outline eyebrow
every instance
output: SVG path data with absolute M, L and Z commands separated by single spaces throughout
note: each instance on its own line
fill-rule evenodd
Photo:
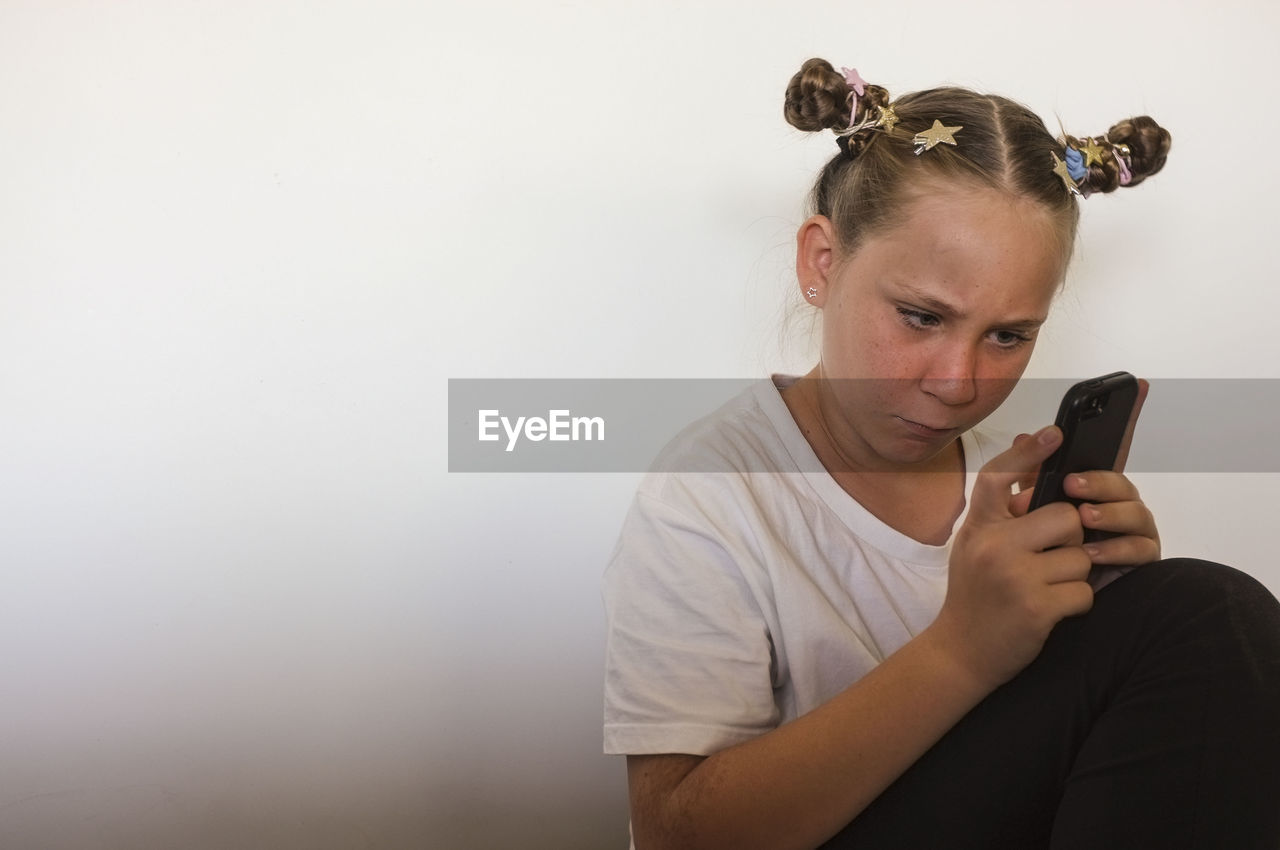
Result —
M 915 288 L 908 284 L 901 284 L 896 287 L 907 299 L 913 301 L 946 318 L 962 319 L 966 317 L 963 311 L 931 294 Z M 1025 330 L 1034 330 L 1040 327 L 1044 322 L 1046 318 L 1032 317 L 1009 320 L 995 323 L 1002 328 Z

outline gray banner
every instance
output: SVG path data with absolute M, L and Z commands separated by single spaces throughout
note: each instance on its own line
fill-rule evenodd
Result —
M 761 379 L 449 379 L 449 472 L 639 472 L 648 469 L 659 451 L 679 432 L 746 390 Z M 1126 468 L 1131 472 L 1280 473 L 1280 379 L 1152 379 Z M 1014 433 L 1031 431 L 1053 422 L 1062 396 L 1075 380 L 1025 379 L 982 427 Z M 704 464 L 691 452 L 688 471 L 717 467 L 715 458 Z M 892 388 L 862 386 L 857 392 L 877 392 Z M 885 381 L 859 383 L 888 385 Z

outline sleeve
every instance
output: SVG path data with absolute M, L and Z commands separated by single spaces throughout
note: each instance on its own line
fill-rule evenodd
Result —
M 711 523 L 642 491 L 636 496 L 605 574 L 604 593 L 607 621 L 604 743 L 607 754 L 682 753 L 705 756 L 768 731 L 779 724 L 780 712 L 774 698 L 775 661 L 767 622 L 740 566 L 729 553 L 724 534 Z

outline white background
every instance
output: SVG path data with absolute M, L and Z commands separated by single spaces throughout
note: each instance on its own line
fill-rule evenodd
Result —
M 638 475 L 449 475 L 444 432 L 449 377 L 751 377 L 810 365 L 791 272 L 791 241 L 811 179 L 835 143 L 795 132 L 781 120 L 782 88 L 806 57 L 823 56 L 899 93 L 948 82 L 1011 95 L 1075 134 L 1100 133 L 1122 116 L 1152 113 L 1176 138 L 1166 171 L 1137 189 L 1087 201 L 1075 269 L 1030 370 L 1035 376 L 1082 377 L 1122 367 L 1149 377 L 1280 377 L 1275 213 L 1280 109 L 1271 108 L 1280 12 L 1264 0 L 1087 4 L 936 0 L 825 3 L 522 2 L 17 2 L 0 4 L 0 817 L 0 846 L 31 848 L 595 848 L 626 846 L 623 763 L 599 754 L 603 623 L 598 580 Z M 1271 538 L 1278 476 L 1142 476 L 1171 553 L 1231 561 L 1280 591 Z

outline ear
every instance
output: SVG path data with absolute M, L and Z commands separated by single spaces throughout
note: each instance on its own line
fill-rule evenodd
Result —
M 796 273 L 803 300 L 820 308 L 824 305 L 830 291 L 837 241 L 832 222 L 825 216 L 815 215 L 802 224 L 797 234 Z

